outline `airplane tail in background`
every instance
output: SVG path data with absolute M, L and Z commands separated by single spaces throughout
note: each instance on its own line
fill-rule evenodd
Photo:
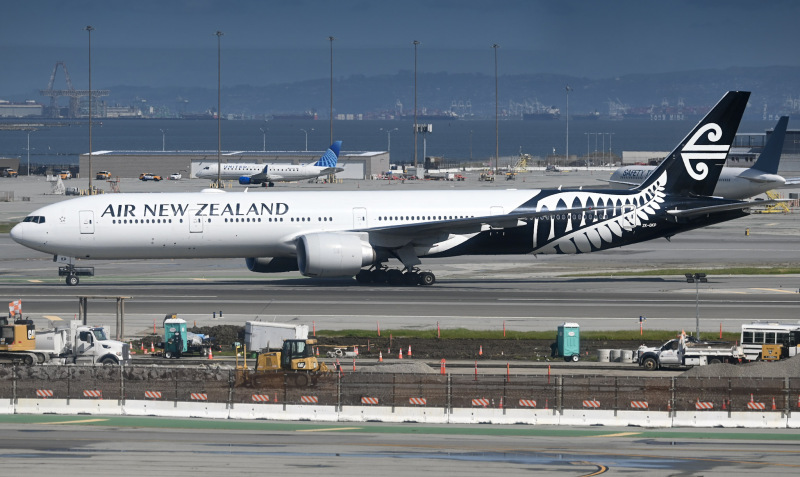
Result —
M 650 187 L 657 181 L 663 184 L 664 193 L 691 196 L 712 196 L 738 128 L 749 98 L 750 92 L 730 91 L 720 100 L 675 149 L 636 190 L 644 190 Z
M 777 174 L 778 170 L 789 118 L 788 116 L 782 116 L 779 120 L 772 133 L 769 137 L 761 153 L 752 168 L 765 173 L 772 174 Z
M 335 141 L 328 149 L 324 155 L 314 164 L 314 166 L 327 167 L 336 167 L 341 146 L 342 141 Z

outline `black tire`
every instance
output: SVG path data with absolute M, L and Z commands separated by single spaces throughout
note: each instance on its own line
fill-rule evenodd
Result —
M 305 387 L 309 385 L 309 378 L 306 374 L 302 373 L 296 375 L 295 379 L 295 383 L 297 387 Z
M 26 366 L 32 366 L 34 365 L 36 360 L 34 358 L 32 355 L 25 355 L 22 361 Z
M 656 359 L 651 357 L 650 357 L 643 359 L 642 365 L 645 369 L 651 371 L 656 370 L 659 368 L 658 363 Z
M 415 286 L 419 284 L 419 273 L 415 272 L 407 271 L 409 272 L 404 273 L 404 277 L 405 283 L 408 286 Z
M 708 364 L 720 364 L 723 362 L 721 358 L 715 357 L 712 358 L 708 360 Z
M 430 286 L 434 284 L 436 280 L 435 276 L 433 273 L 429 272 L 421 272 L 419 275 L 419 284 L 422 286 Z
M 117 365 L 118 363 L 116 359 L 112 357 L 108 356 L 100 360 L 100 364 L 104 366 L 110 366 Z
M 367 284 L 372 282 L 372 275 L 370 271 L 366 270 L 361 270 L 356 274 L 355 278 L 357 282 L 363 284 Z
M 572 355 L 571 357 L 571 361 L 574 362 L 578 362 L 579 360 L 579 355 Z
M 375 269 L 371 271 L 372 282 L 378 284 L 386 283 L 387 279 L 387 271 L 384 269 Z
M 79 283 L 79 277 L 76 275 L 68 275 L 66 278 L 66 284 L 69 286 L 77 286 Z
M 395 286 L 403 285 L 405 283 L 403 275 L 401 271 L 396 269 L 392 269 L 387 271 L 386 276 L 387 281 L 390 285 Z
M 165 351 L 164 355 L 166 359 L 171 359 L 173 356 L 172 352 L 168 351 Z

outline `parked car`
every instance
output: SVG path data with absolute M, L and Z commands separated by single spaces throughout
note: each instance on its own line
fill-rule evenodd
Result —
M 108 171 L 99 171 L 96 175 L 96 179 L 102 180 L 106 180 L 111 178 L 111 173 Z
M 140 174 L 139 179 L 143 181 L 160 181 L 163 179 L 160 175 L 152 173 L 144 173 Z
M 169 176 L 169 180 L 178 180 L 182 179 L 182 175 L 179 173 L 173 173 Z
M 15 170 L 10 168 L 5 168 L 0 171 L 0 176 L 3 177 L 10 177 L 17 178 L 19 173 Z
M 72 177 L 72 175 L 70 171 L 68 170 L 63 170 L 59 172 L 59 175 L 62 180 L 71 179 Z

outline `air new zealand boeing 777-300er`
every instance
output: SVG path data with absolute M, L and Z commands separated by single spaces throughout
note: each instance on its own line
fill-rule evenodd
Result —
M 751 203 L 711 196 L 749 98 L 749 92 L 728 92 L 643 183 L 633 189 L 561 190 L 352 191 L 226 192 L 214 189 L 191 193 L 109 194 L 72 199 L 38 209 L 13 228 L 10 234 L 14 241 L 30 248 L 53 255 L 68 285 L 77 285 L 79 275 L 92 275 L 93 267 L 76 267 L 76 260 L 106 259 L 217 258 L 244 258 L 250 271 L 267 273 L 297 270 L 309 277 L 356 277 L 358 282 L 431 285 L 436 281 L 433 272 L 420 270 L 421 257 L 508 254 L 569 254 L 593 252 L 659 238 L 746 216 Z M 403 269 L 389 269 L 385 264 L 391 257 L 401 261 Z

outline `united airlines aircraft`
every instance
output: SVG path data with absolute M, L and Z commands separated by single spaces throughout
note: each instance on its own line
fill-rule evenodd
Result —
M 338 158 L 342 141 L 335 141 L 319 160 L 313 164 L 285 164 L 232 162 L 221 164 L 220 180 L 238 180 L 240 184 L 247 185 L 265 184 L 271 187 L 277 182 L 288 182 L 315 178 L 334 174 L 345 170 L 337 166 Z M 209 179 L 217 179 L 218 166 L 214 164 L 205 167 L 196 174 L 198 178 Z
M 92 267 L 76 267 L 76 260 L 164 258 L 243 258 L 250 271 L 267 273 L 297 270 L 309 277 L 354 277 L 360 282 L 418 285 L 431 285 L 436 281 L 433 272 L 420 270 L 421 258 L 481 254 L 570 254 L 594 252 L 658 238 L 670 238 L 675 234 L 745 216 L 751 203 L 711 196 L 748 101 L 749 92 L 728 92 L 643 183 L 634 189 L 607 190 L 328 191 L 226 192 L 214 189 L 193 193 L 107 194 L 72 199 L 38 209 L 11 230 L 12 239 L 25 246 L 54 256 L 68 285 L 77 285 L 80 272 Z M 385 265 L 391 257 L 401 261 L 403 269 L 390 269 Z
M 770 136 L 761 154 L 752 167 L 748 168 L 727 167 L 723 168 L 714 191 L 713 195 L 730 199 L 743 199 L 756 196 L 770 190 L 787 186 L 794 186 L 800 184 L 800 178 L 785 178 L 777 174 L 787 128 L 789 117 L 785 116 L 780 118 L 773 132 Z M 657 167 L 637 165 L 618 168 L 611 176 L 608 182 L 632 186 L 639 186 Z

